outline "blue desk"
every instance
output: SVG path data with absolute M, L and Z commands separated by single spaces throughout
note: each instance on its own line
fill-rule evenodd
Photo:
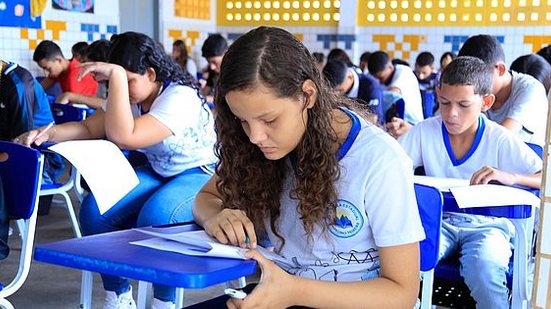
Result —
M 196 257 L 129 244 L 129 242 L 152 237 L 133 230 L 120 231 L 71 239 L 45 244 L 36 245 L 34 259 L 38 261 L 77 269 L 125 277 L 138 280 L 182 288 L 203 288 L 254 274 L 256 270 L 256 261 L 201 257 Z M 190 230 L 197 229 L 196 225 L 189 225 Z
M 490 216 L 499 217 L 503 217 L 511 219 L 524 219 L 532 217 L 532 205 L 521 205 L 501 206 L 487 207 L 465 208 L 459 208 L 456 201 L 451 192 L 447 192 L 442 192 L 443 197 L 444 201 L 443 210 L 447 212 L 457 212 L 470 214 Z

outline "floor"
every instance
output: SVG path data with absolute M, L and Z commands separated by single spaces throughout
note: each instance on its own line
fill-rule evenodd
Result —
M 80 288 L 81 272 L 72 269 L 33 261 L 31 265 L 31 270 L 29 276 L 20 290 L 8 298 L 15 308 L 31 308 L 35 309 L 48 308 L 62 309 L 67 308 L 80 308 Z M 44 243 L 72 238 L 73 234 L 67 213 L 63 204 L 54 201 L 49 214 L 38 218 L 36 234 L 36 244 Z M 11 250 L 10 255 L 7 259 L 0 262 L 0 282 L 7 284 L 16 273 L 21 244 L 15 224 L 13 224 L 14 232 L 9 239 L 9 243 Z M 223 294 L 223 285 L 219 285 L 208 289 L 200 290 L 185 290 L 185 306 L 199 302 Z M 92 308 L 102 308 L 105 293 L 104 293 L 99 275 L 95 274 Z M 133 282 L 134 299 L 137 299 L 137 282 Z

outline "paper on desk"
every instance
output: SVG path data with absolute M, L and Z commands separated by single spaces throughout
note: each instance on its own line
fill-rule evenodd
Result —
M 86 181 L 98 205 L 100 214 L 104 213 L 114 205 L 139 183 L 136 173 L 118 147 L 111 142 L 104 140 L 77 140 L 58 143 L 47 148 L 65 157 L 76 169 L 77 169 Z
M 246 259 L 243 254 L 249 250 L 235 246 L 222 244 L 217 241 L 206 234 L 205 230 L 188 231 L 173 233 L 166 233 L 154 231 L 150 228 L 140 228 L 134 230 L 156 237 L 143 240 L 130 242 L 130 244 L 143 246 L 161 250 L 196 256 L 204 256 L 241 259 Z M 275 262 L 286 264 L 290 264 L 285 258 L 274 253 L 258 245 L 257 250 L 267 258 Z
M 448 178 L 443 178 L 424 176 L 414 176 L 414 183 L 421 184 L 437 188 L 440 191 L 450 191 L 450 188 L 457 187 L 465 187 L 470 185 L 470 181 L 466 179 Z
M 449 188 L 457 203 L 459 208 L 485 207 L 494 206 L 527 205 L 540 206 L 540 199 L 531 192 L 517 188 L 501 185 L 486 184 L 488 185 L 477 185 Z

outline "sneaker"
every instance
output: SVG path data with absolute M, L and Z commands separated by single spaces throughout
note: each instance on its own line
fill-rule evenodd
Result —
M 104 304 L 103 309 L 137 309 L 136 304 L 132 297 L 132 287 L 130 287 L 129 291 L 128 291 L 117 296 L 115 292 L 111 291 L 106 291 L 106 296 Z
M 163 301 L 156 298 L 154 298 L 153 301 L 152 305 L 152 309 L 175 309 L 175 303 L 168 301 Z

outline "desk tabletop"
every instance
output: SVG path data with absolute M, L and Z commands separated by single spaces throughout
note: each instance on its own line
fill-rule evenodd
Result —
M 443 200 L 443 210 L 449 212 L 457 212 L 477 215 L 481 215 L 499 217 L 503 217 L 511 219 L 523 219 L 531 217 L 532 213 L 532 205 L 522 205 L 500 206 L 485 207 L 465 208 L 459 208 L 455 199 L 452 193 L 448 191 L 442 192 Z
M 126 230 L 71 239 L 45 244 L 37 244 L 35 248 L 34 259 L 38 261 L 67 267 L 113 275 L 176 287 L 191 288 L 202 288 L 254 274 L 256 270 L 256 261 L 205 257 L 196 257 L 129 244 L 129 242 L 150 238 L 151 236 L 132 230 Z M 190 230 L 195 228 L 190 225 Z

